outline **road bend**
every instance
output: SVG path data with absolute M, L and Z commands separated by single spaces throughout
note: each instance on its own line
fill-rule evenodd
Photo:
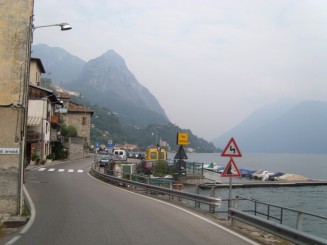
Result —
M 35 218 L 29 229 L 23 233 L 17 234 L 8 244 L 19 245 L 23 244 L 70 245 L 110 244 L 161 245 L 176 244 L 180 245 L 205 244 L 226 244 L 231 245 L 252 244 L 256 243 L 235 233 L 229 231 L 212 221 L 186 210 L 168 203 L 127 191 L 99 181 L 88 174 L 92 159 L 83 159 L 83 160 L 67 162 L 54 165 L 46 165 L 39 168 L 32 169 L 27 172 L 25 184 L 35 208 Z

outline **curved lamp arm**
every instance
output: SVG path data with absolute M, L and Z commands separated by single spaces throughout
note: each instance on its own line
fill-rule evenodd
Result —
M 61 27 L 61 31 L 64 31 L 72 29 L 72 25 L 71 27 L 68 23 L 62 23 L 58 24 L 47 25 L 39 26 L 33 26 L 33 31 L 38 28 L 49 27 L 55 26 L 59 26 Z

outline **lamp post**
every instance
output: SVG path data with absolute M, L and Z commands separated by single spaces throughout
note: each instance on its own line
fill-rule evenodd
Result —
M 67 23 L 53 24 L 51 25 L 35 26 L 32 24 L 33 20 L 32 21 L 32 17 L 29 24 L 27 42 L 28 42 L 26 50 L 27 53 L 25 63 L 25 75 L 22 93 L 23 93 L 23 103 L 22 108 L 23 106 L 22 115 L 23 118 L 22 123 L 22 131 L 20 143 L 19 169 L 19 185 L 18 208 L 18 213 L 22 215 L 23 207 L 23 187 L 24 183 L 25 155 L 26 146 L 27 142 L 26 137 L 27 128 L 28 106 L 28 94 L 29 88 L 30 68 L 31 52 L 31 48 L 33 40 L 33 34 L 35 29 L 48 27 L 57 26 L 61 27 L 61 31 L 65 31 L 73 28 Z

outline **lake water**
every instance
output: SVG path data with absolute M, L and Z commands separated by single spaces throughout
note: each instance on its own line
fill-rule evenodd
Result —
M 327 217 L 327 186 L 309 186 L 307 187 L 280 187 L 258 188 L 241 188 L 232 190 L 232 197 L 239 195 L 243 197 L 254 199 L 277 205 L 316 214 Z M 263 169 L 273 172 L 277 172 L 290 173 L 304 176 L 313 179 L 327 179 L 327 155 L 305 154 L 246 154 L 242 153 L 242 157 L 233 159 L 238 168 L 242 168 L 254 170 Z M 305 216 L 304 218 L 302 230 L 314 235 L 327 239 L 327 220 L 312 219 Z M 229 163 L 229 158 L 221 157 L 219 153 L 187 153 L 188 161 L 208 164 L 214 162 L 221 166 L 225 166 Z M 215 196 L 223 199 L 227 199 L 229 195 L 229 189 L 215 189 Z M 285 212 L 285 224 L 295 228 L 295 218 Z M 209 195 L 209 190 L 201 190 L 200 194 Z M 221 210 L 227 210 L 227 203 L 223 202 Z M 168 158 L 173 159 L 175 154 L 169 153 Z M 243 178 L 233 178 L 233 181 L 239 181 Z M 228 182 L 230 178 L 223 178 Z

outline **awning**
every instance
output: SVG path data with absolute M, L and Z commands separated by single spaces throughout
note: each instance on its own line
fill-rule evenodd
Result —
M 28 126 L 37 126 L 41 123 L 42 119 L 41 117 L 32 116 L 28 116 L 27 125 Z

